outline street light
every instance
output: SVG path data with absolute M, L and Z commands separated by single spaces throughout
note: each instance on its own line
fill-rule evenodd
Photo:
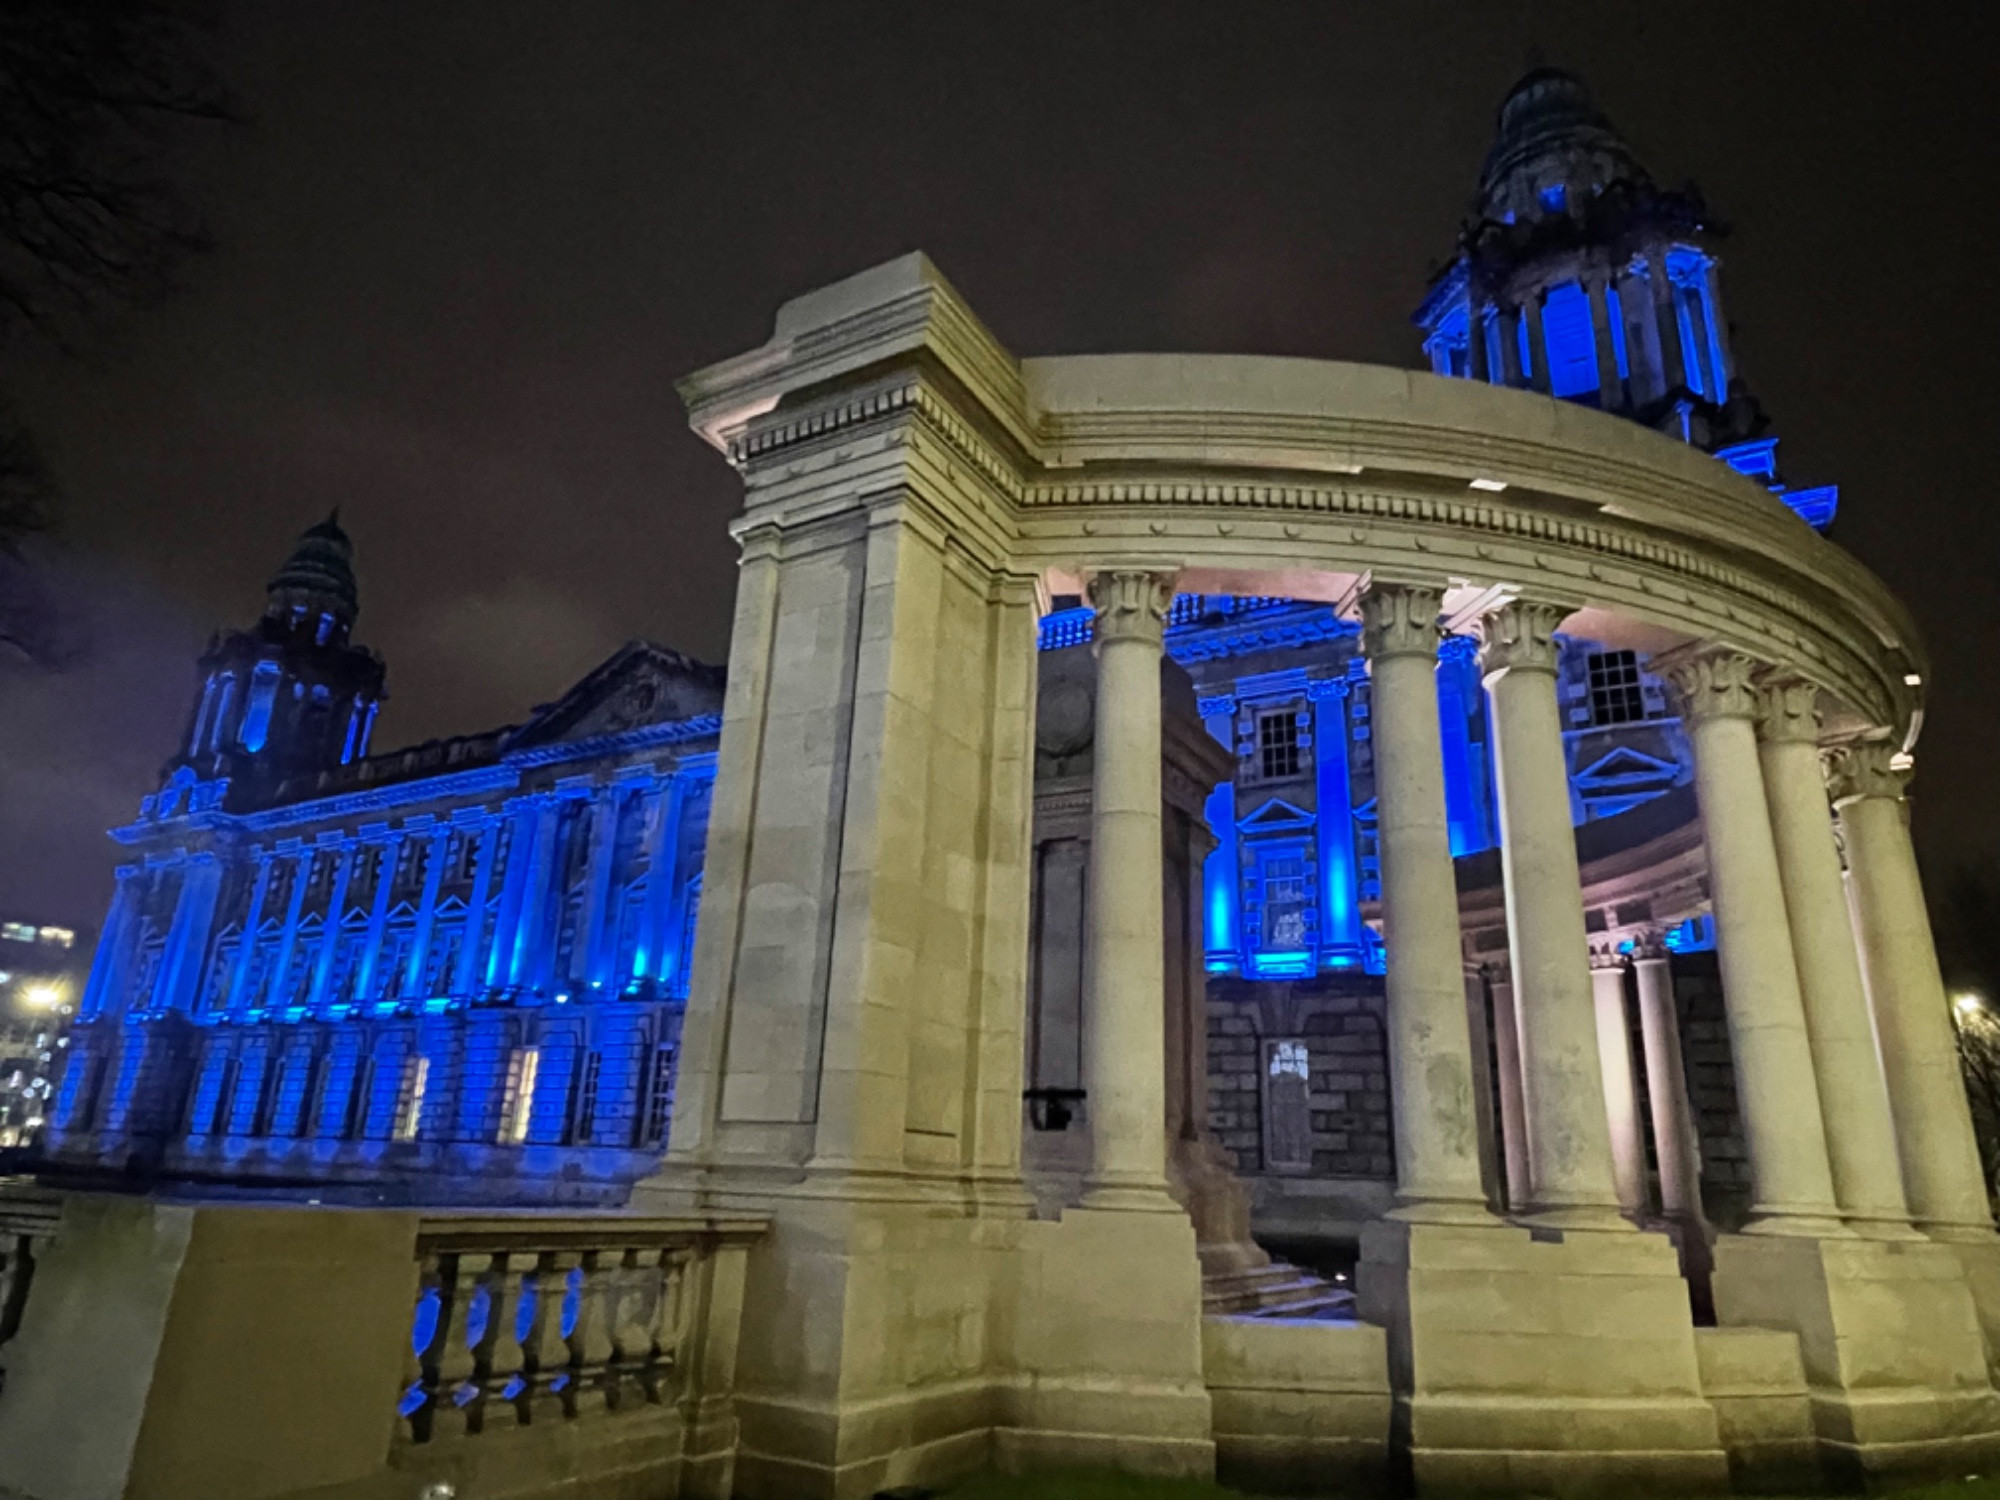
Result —
M 62 990 L 60 986 L 52 983 L 45 983 L 25 987 L 22 992 L 22 1001 L 29 1009 L 46 1010 L 54 1010 L 62 1001 Z
M 1953 1006 L 1959 1017 L 1968 1019 L 1983 1010 L 1984 1004 L 1982 997 L 1975 992 L 1963 992 L 1953 997 Z

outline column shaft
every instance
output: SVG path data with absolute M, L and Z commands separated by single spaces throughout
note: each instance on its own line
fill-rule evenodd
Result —
M 1096 610 L 1096 689 L 1091 852 L 1088 869 L 1088 992 L 1092 1009 L 1086 1023 L 1087 1103 L 1095 1149 L 1087 1202 L 1093 1206 L 1172 1209 L 1165 1187 L 1163 845 L 1161 819 L 1161 639 L 1172 583 L 1166 576 L 1141 572 L 1100 573 L 1090 583 Z
M 1526 1133 L 1526 1115 L 1519 1041 L 1519 1030 L 1511 978 L 1503 974 L 1490 979 L 1502 1139 L 1506 1179 L 1506 1203 L 1510 1212 L 1523 1212 L 1532 1200 L 1532 1180 Z
M 1750 1232 L 1816 1234 L 1840 1233 L 1821 1108 L 1753 725 L 1756 703 L 1752 660 L 1723 650 L 1685 657 L 1668 669 L 1692 743 L 1738 1099 L 1751 1159 L 1754 1194 Z
M 1793 678 L 1764 686 L 1759 749 L 1837 1201 L 1844 1216 L 1865 1232 L 1890 1238 L 1911 1236 L 1890 1107 L 1847 904 L 1817 744 L 1816 688 Z
M 1610 1228 L 1624 1226 L 1613 1168 L 1580 880 L 1555 680 L 1557 648 L 1553 635 L 1567 608 L 1519 600 L 1490 613 L 1482 623 L 1482 661 L 1493 714 L 1493 746 L 1500 803 L 1502 864 L 1523 1069 L 1533 1215 L 1551 1223 Z
M 1836 755 L 1835 791 L 1849 867 L 1848 890 L 1885 1071 L 1909 1207 L 1919 1227 L 1941 1238 L 1988 1239 L 1992 1234 L 1992 1218 L 1949 1013 L 1901 795 L 1907 775 L 1892 768 L 1888 745 L 1854 745 Z
M 1649 1103 L 1657 1158 L 1662 1208 L 1667 1215 L 1693 1222 L 1702 1217 L 1698 1139 L 1689 1102 L 1669 960 L 1664 946 L 1644 945 L 1634 959 Z
M 1642 1214 L 1650 1207 L 1642 1129 L 1639 1113 L 1625 997 L 1625 970 L 1621 959 L 1612 953 L 1594 961 L 1591 974 L 1596 1020 L 1596 1032 L 1612 1152 L 1614 1182 L 1620 1206 L 1629 1214 Z
M 1436 680 L 1439 588 L 1375 583 L 1362 596 L 1363 641 L 1371 672 L 1391 1085 L 1397 1173 L 1395 1216 L 1410 1219 L 1482 1221 L 1486 1216 L 1480 1178 L 1471 1050 L 1464 1003 L 1457 903 L 1446 818 Z

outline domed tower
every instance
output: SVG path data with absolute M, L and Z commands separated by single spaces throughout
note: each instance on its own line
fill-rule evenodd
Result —
M 169 774 L 185 766 L 203 778 L 230 777 L 231 801 L 238 804 L 288 777 L 321 771 L 365 755 L 379 704 L 386 695 L 382 658 L 349 640 L 358 611 L 358 591 L 352 565 L 353 546 L 336 513 L 303 533 L 289 558 L 267 585 L 266 611 L 253 628 L 216 637 L 200 661 L 203 689 L 181 752 L 168 767 Z
M 1830 524 L 1838 497 L 1833 486 L 1791 491 L 1778 476 L 1768 421 L 1735 369 L 1723 307 L 1715 243 L 1722 233 L 1695 189 L 1662 189 L 1602 113 L 1579 78 L 1543 67 L 1521 78 L 1500 107 L 1497 134 L 1481 171 L 1478 195 L 1453 261 L 1434 278 L 1416 316 L 1435 372 L 1535 390 L 1632 418 L 1702 448 L 1765 483 L 1815 527 Z

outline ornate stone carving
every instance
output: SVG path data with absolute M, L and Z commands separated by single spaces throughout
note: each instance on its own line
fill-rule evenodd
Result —
M 1759 689 L 1758 730 L 1761 739 L 1774 743 L 1817 743 L 1819 731 L 1817 707 L 1818 688 L 1813 684 L 1792 675 L 1765 679 Z
M 1346 698 L 1351 692 L 1352 685 L 1344 676 L 1335 678 L 1313 679 L 1308 681 L 1306 690 L 1308 699 L 1316 702 L 1330 699 L 1337 700 Z
M 1400 655 L 1420 655 L 1435 659 L 1441 635 L 1438 619 L 1442 605 L 1442 589 L 1428 584 L 1408 584 L 1371 581 L 1357 602 L 1363 626 L 1362 639 L 1364 655 L 1371 660 Z
M 1850 743 L 1830 750 L 1823 757 L 1831 797 L 1836 807 L 1851 801 L 1871 797 L 1898 799 L 1904 795 L 1911 772 L 1908 766 L 1895 766 L 1895 750 L 1887 741 Z
M 1095 611 L 1094 636 L 1099 643 L 1117 640 L 1145 640 L 1157 645 L 1162 639 L 1165 617 L 1173 597 L 1174 574 L 1122 569 L 1094 574 L 1088 583 L 1090 601 Z
M 1575 610 L 1573 606 L 1520 598 L 1497 607 L 1482 617 L 1479 624 L 1481 670 L 1487 677 L 1503 671 L 1538 671 L 1554 674 L 1559 656 L 1554 635 L 1562 620 Z
M 1594 970 L 1622 970 L 1625 966 L 1626 955 L 1613 944 L 1592 944 L 1590 951 L 1590 967 Z
M 1754 679 L 1759 665 L 1750 657 L 1724 648 L 1680 658 L 1664 665 L 1664 672 L 1682 717 L 1691 722 L 1720 718 L 1755 718 L 1758 706 L 1758 694 Z
M 1645 929 L 1632 934 L 1633 946 L 1630 956 L 1635 963 L 1646 961 L 1665 961 L 1670 953 L 1666 944 L 1664 931 L 1656 929 Z

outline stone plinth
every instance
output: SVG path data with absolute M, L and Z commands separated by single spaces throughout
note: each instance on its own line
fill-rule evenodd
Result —
M 1795 1331 L 1811 1396 L 1815 1432 L 1831 1477 L 1851 1484 L 1885 1477 L 1960 1474 L 2000 1459 L 2000 1402 L 1990 1382 L 1976 1313 L 1957 1259 L 1946 1246 L 1920 1242 L 1724 1235 L 1716 1244 L 1713 1288 L 1718 1321 L 1725 1326 L 1780 1328 Z
M 1728 1454 L 1732 1487 L 1740 1491 L 1775 1493 L 1810 1492 L 1823 1482 L 1809 1391 L 1795 1334 L 1787 1330 L 1756 1328 L 1697 1328 L 1696 1349 L 1704 1391 L 1715 1411 L 1724 1448 Z
M 1322 1322 L 1210 1316 L 1203 1323 L 1204 1370 L 1213 1408 L 1217 1476 L 1222 1482 L 1260 1494 L 1322 1494 L 1336 1475 L 1343 1496 L 1386 1492 L 1392 1404 L 1384 1330 L 1366 1325 L 1345 1326 Z
M 1364 1232 L 1358 1284 L 1362 1318 L 1387 1329 L 1399 1446 L 1406 1442 L 1409 1474 L 1420 1492 L 1491 1489 L 1561 1494 L 1606 1489 L 1690 1493 L 1723 1488 L 1729 1476 L 1715 1413 L 1703 1394 L 1687 1294 L 1671 1244 L 1658 1235 L 1578 1231 L 1532 1238 L 1526 1229 L 1382 1222 Z

